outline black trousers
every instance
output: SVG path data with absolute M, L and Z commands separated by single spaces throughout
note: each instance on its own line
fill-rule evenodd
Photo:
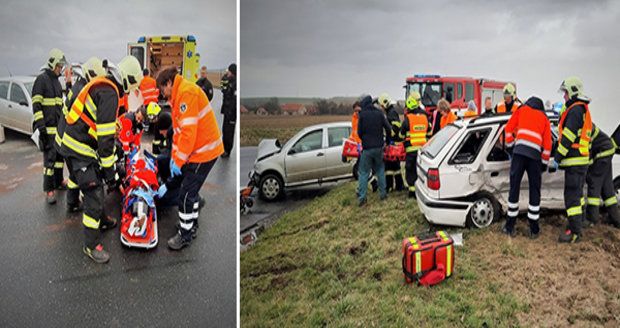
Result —
M 236 115 L 225 114 L 222 125 L 223 143 L 224 147 L 224 151 L 229 154 L 230 154 L 233 148 L 234 142 L 234 136 L 236 120 Z
M 612 156 L 595 159 L 594 161 L 588 168 L 586 179 L 587 186 L 586 219 L 594 223 L 598 222 L 600 214 L 600 206 L 603 205 L 608 208 L 617 207 L 617 200 L 613 183 L 612 160 Z M 620 217 L 615 217 L 619 214 L 617 210 L 608 211 L 611 221 L 619 221 Z
M 529 185 L 529 194 L 528 217 L 531 229 L 534 233 L 538 233 L 538 222 L 540 210 L 541 186 L 542 168 L 542 164 L 540 160 L 534 159 L 515 153 L 511 161 L 510 172 L 510 187 L 508 201 L 508 212 L 507 229 L 511 232 L 514 228 L 519 210 L 519 199 L 521 183 L 525 172 L 527 172 Z
M 180 232 L 183 238 L 187 239 L 191 239 L 191 229 L 198 224 L 199 210 L 199 203 L 200 197 L 199 192 L 207 177 L 216 162 L 217 158 L 208 162 L 202 163 L 187 163 L 182 168 L 182 175 L 180 181 L 180 185 L 178 189 L 173 186 L 173 190 L 169 190 L 171 196 L 177 194 L 177 196 Z
M 400 161 L 384 161 L 386 182 L 387 191 L 393 190 L 402 191 L 404 186 L 403 182 L 403 178 L 401 172 L 401 168 Z
M 83 202 L 84 205 L 82 222 L 84 227 L 84 243 L 86 247 L 92 249 L 100 243 L 101 237 L 100 224 L 102 220 L 106 220 L 104 208 L 104 195 L 103 184 L 98 166 L 99 165 L 94 163 L 84 167 L 83 164 L 72 158 L 68 159 L 70 169 L 77 182 L 78 186 L 84 197 Z
M 564 199 L 566 210 L 567 208 L 568 226 L 572 233 L 580 234 L 582 225 L 583 215 L 583 208 L 585 205 L 585 200 L 583 196 L 583 188 L 585 183 L 588 166 L 572 166 L 564 168 L 565 174 Z
M 409 192 L 415 192 L 415 183 L 417 179 L 417 161 L 418 151 L 413 151 L 415 152 L 410 152 L 406 154 L 406 161 L 405 166 L 406 180 L 408 187 Z
M 73 164 L 71 160 L 67 159 L 66 161 L 67 167 L 69 174 L 69 178 L 67 184 L 67 194 L 66 201 L 68 206 L 75 206 L 79 204 L 79 197 L 80 191 L 78 183 L 72 168 Z
M 61 184 L 63 180 L 63 173 L 64 164 L 62 156 L 57 152 L 56 148 L 52 146 L 48 146 L 43 153 L 43 165 L 44 169 L 43 184 L 43 190 L 46 192 L 52 191 L 58 188 Z

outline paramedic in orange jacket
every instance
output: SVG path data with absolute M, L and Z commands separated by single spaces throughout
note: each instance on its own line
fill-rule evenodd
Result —
M 351 124 L 352 122 L 352 129 L 349 138 L 353 140 L 360 145 L 361 141 L 357 131 L 358 126 L 359 114 L 361 107 L 358 101 L 356 101 L 353 106 L 354 111 L 352 117 Z
M 217 159 L 224 151 L 221 133 L 217 123 L 215 115 L 206 95 L 200 87 L 179 75 L 176 67 L 170 67 L 161 71 L 157 77 L 157 85 L 163 97 L 170 103 L 173 126 L 174 130 L 170 166 L 171 178 L 158 189 L 158 197 L 162 197 L 168 192 L 175 193 L 178 185 L 178 212 L 180 222 L 178 232 L 168 240 L 168 247 L 174 250 L 179 250 L 190 244 L 196 233 L 198 226 L 200 190 Z
M 452 123 L 457 120 L 457 116 L 452 112 L 450 108 L 450 104 L 444 99 L 441 99 L 438 103 L 437 108 L 440 112 L 441 116 L 440 125 L 440 129 L 444 128 L 447 125 Z
M 519 210 L 519 199 L 520 187 L 524 172 L 527 172 L 529 185 L 529 195 L 528 218 L 530 229 L 530 239 L 536 239 L 539 234 L 539 227 L 538 222 L 540 210 L 541 181 L 542 173 L 546 169 L 549 162 L 552 144 L 550 122 L 545 112 L 543 101 L 536 97 L 530 97 L 525 104 L 514 111 L 505 128 L 505 136 L 506 146 L 513 151 L 510 169 L 510 188 L 508 200 L 508 217 L 503 232 L 511 236 L 515 236 L 515 225 Z
M 143 99 L 143 104 L 145 108 L 152 102 L 157 103 L 159 95 L 159 90 L 156 84 L 156 80 L 149 75 L 149 70 L 145 68 L 143 71 L 143 75 L 144 77 L 141 83 L 139 88 L 141 92 Z

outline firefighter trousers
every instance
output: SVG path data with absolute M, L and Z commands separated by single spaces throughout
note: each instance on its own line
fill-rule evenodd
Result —
M 46 192 L 52 191 L 58 188 L 61 184 L 63 180 L 63 172 L 64 164 L 62 156 L 57 152 L 56 148 L 52 146 L 44 150 L 43 155 L 43 165 L 44 169 L 43 184 L 43 190 Z
M 223 142 L 224 148 L 225 153 L 230 154 L 233 148 L 234 142 L 234 137 L 236 121 L 236 115 L 231 115 L 225 114 L 222 125 Z
M 386 181 L 386 185 L 388 193 L 390 190 L 402 191 L 404 187 L 403 184 L 403 178 L 401 172 L 401 166 L 400 161 L 384 161 Z
M 406 154 L 406 161 L 405 166 L 406 180 L 408 187 L 409 193 L 415 193 L 416 188 L 415 187 L 415 183 L 417 179 L 417 161 L 418 151 L 413 151 L 415 152 L 410 152 Z
M 593 223 L 598 222 L 600 214 L 600 206 L 606 206 L 611 223 L 620 224 L 620 211 L 618 210 L 617 199 L 613 184 L 612 161 L 612 156 L 596 159 L 588 168 L 586 179 L 587 186 L 586 215 L 586 219 Z
M 84 228 L 84 245 L 90 249 L 94 249 L 101 240 L 101 233 L 100 228 L 101 222 L 107 220 L 104 209 L 104 195 L 103 184 L 99 170 L 98 165 L 94 163 L 85 166 L 72 158 L 68 159 L 70 169 L 77 182 L 79 189 L 83 195 L 83 202 L 84 206 L 82 220 Z
M 528 217 L 531 233 L 538 233 L 539 229 L 538 222 L 540 210 L 541 186 L 542 168 L 542 164 L 540 160 L 533 159 L 529 157 L 518 154 L 514 154 L 511 161 L 510 172 L 510 187 L 508 201 L 508 207 L 506 229 L 510 232 L 514 231 L 514 227 L 519 213 L 519 204 L 520 188 L 524 173 L 527 172 L 529 187 Z
M 583 208 L 585 205 L 585 200 L 583 196 L 583 189 L 585 182 L 588 167 L 584 165 L 582 166 L 572 166 L 564 168 L 565 174 L 564 197 L 565 206 L 567 210 L 568 224 L 568 228 L 572 233 L 581 234 L 581 230 L 583 217 Z
M 69 173 L 69 178 L 67 184 L 67 189 L 68 189 L 66 198 L 66 202 L 69 207 L 71 207 L 79 205 L 79 198 L 80 190 L 72 168 L 73 164 L 70 159 L 66 159 L 67 168 Z
M 216 162 L 217 158 L 208 162 L 202 163 L 187 163 L 182 168 L 182 177 L 178 193 L 179 232 L 184 239 L 191 240 L 192 236 L 191 229 L 198 226 L 199 208 L 200 197 L 199 192 L 207 177 Z M 172 191 L 173 195 L 176 192 Z

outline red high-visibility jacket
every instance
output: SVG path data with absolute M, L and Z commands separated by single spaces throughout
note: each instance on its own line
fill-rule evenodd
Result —
M 523 155 L 535 159 L 540 159 L 545 166 L 549 162 L 552 144 L 550 124 L 549 120 L 543 109 L 536 109 L 527 105 L 523 105 L 514 111 L 505 128 L 505 142 L 508 147 L 514 146 L 514 153 Z

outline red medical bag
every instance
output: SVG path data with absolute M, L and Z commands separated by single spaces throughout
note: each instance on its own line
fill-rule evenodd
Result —
M 404 144 L 402 143 L 397 143 L 399 144 L 390 145 L 386 146 L 384 152 L 384 160 L 389 161 L 405 161 L 405 156 L 406 156 Z
M 452 275 L 454 268 L 454 247 L 452 238 L 442 230 L 437 232 L 430 234 L 405 238 L 402 243 L 402 250 L 403 254 L 402 263 L 403 272 L 407 283 L 415 281 L 420 285 L 431 286 L 439 283 Z
M 355 142 L 354 140 L 347 138 L 348 139 L 344 139 L 343 145 L 342 156 L 346 157 L 359 158 L 361 150 L 361 144 Z

